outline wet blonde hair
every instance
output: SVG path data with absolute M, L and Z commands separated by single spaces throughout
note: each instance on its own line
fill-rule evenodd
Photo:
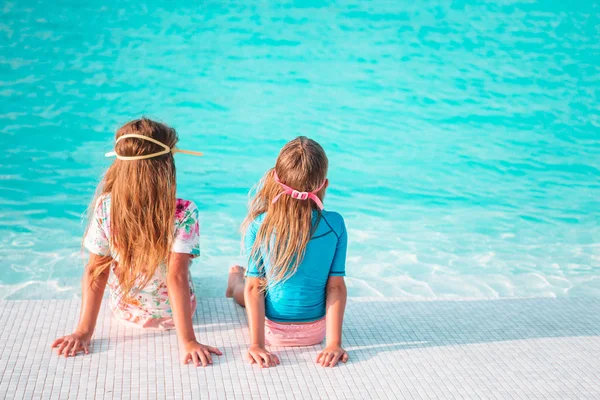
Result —
M 102 196 L 109 195 L 111 200 L 110 219 L 110 244 L 112 253 L 117 254 L 119 258 L 114 270 L 119 282 L 119 297 L 126 298 L 133 296 L 147 285 L 160 265 L 167 262 L 174 237 L 174 219 L 176 203 L 176 173 L 173 155 L 169 153 L 160 156 L 141 160 L 129 161 L 117 159 L 108 169 L 97 189 L 95 197 L 90 206 L 90 214 L 93 219 L 95 208 L 101 205 L 97 202 Z M 173 149 L 178 140 L 176 131 L 164 124 L 144 118 L 125 123 L 116 133 L 115 139 L 127 134 L 137 134 L 151 137 Z M 163 150 L 159 145 L 139 138 L 126 138 L 116 143 L 115 150 L 120 156 L 139 156 L 153 153 Z M 104 261 L 92 270 L 92 275 L 95 279 L 114 261 L 108 256 Z
M 285 281 L 294 274 L 304 257 L 307 245 L 313 233 L 312 215 L 314 210 L 318 211 L 318 221 L 321 217 L 321 212 L 313 201 L 295 199 L 287 195 L 281 196 L 276 203 L 272 203 L 273 199 L 282 192 L 282 188 L 274 179 L 276 173 L 282 183 L 299 191 L 310 192 L 320 187 L 326 179 L 328 168 L 328 159 L 322 147 L 314 140 L 301 136 L 287 143 L 280 152 L 274 167 L 267 172 L 255 188 L 255 194 L 250 200 L 248 214 L 242 225 L 242 235 L 246 234 L 248 228 L 260 215 L 265 214 L 249 256 L 263 270 L 266 261 L 270 267 L 266 275 L 267 282 L 272 285 Z M 324 185 L 317 195 L 323 201 L 327 185 Z M 268 254 L 268 260 L 263 259 Z

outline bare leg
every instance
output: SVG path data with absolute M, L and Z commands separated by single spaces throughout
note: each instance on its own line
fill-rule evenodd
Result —
M 244 295 L 244 288 L 245 284 L 244 277 L 245 270 L 242 266 L 235 265 L 230 268 L 228 282 L 226 293 L 226 297 L 232 297 L 237 303 L 243 307 L 245 306 Z

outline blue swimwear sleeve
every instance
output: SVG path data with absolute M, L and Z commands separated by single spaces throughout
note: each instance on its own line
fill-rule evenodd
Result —
M 336 249 L 332 263 L 330 271 L 329 276 L 346 276 L 345 270 L 347 247 L 347 234 L 345 224 L 342 218 L 341 225 L 341 231 L 338 238 Z
M 244 240 L 244 248 L 245 256 L 248 261 L 248 264 L 245 275 L 249 277 L 257 277 L 261 278 L 265 277 L 264 268 L 260 268 L 260 267 L 256 260 L 251 258 L 251 253 L 256 237 L 257 232 L 259 227 L 257 223 L 253 221 L 248 228 Z

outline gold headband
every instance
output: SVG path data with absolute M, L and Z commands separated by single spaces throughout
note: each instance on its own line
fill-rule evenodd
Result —
M 120 137 L 116 140 L 116 143 L 123 139 L 128 138 L 138 138 L 144 140 L 149 141 L 158 145 L 164 148 L 164 150 L 146 155 L 134 156 L 121 156 L 116 153 L 116 151 L 112 151 L 105 154 L 105 157 L 111 157 L 116 156 L 117 159 L 127 161 L 139 160 L 157 157 L 166 154 L 171 153 L 173 154 L 178 153 L 182 153 L 196 156 L 200 156 L 204 155 L 200 152 L 179 149 L 177 148 L 171 148 L 163 143 L 157 140 L 147 136 L 136 134 L 127 134 Z

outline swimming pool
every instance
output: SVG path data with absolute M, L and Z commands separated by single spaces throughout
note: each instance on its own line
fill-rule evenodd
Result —
M 600 39 L 598 5 L 594 2 L 464 2 L 312 1 L 282 2 L 269 0 L 252 7 L 222 2 L 186 6 L 156 1 L 50 5 L 24 0 L 2 5 L 0 25 L 0 135 L 3 151 L 0 172 L 0 298 L 44 298 L 77 296 L 83 263 L 81 251 L 82 215 L 104 168 L 115 129 L 127 120 L 144 115 L 167 122 L 179 131 L 181 147 L 205 152 L 205 158 L 177 156 L 179 196 L 194 200 L 201 209 L 203 257 L 195 263 L 193 271 L 201 296 L 222 296 L 229 264 L 242 261 L 237 228 L 244 216 L 247 191 L 272 164 L 282 144 L 300 134 L 319 140 L 329 154 L 331 187 L 325 205 L 344 214 L 349 231 L 348 282 L 350 295 L 422 298 L 541 296 L 600 296 L 600 115 L 598 111 Z

